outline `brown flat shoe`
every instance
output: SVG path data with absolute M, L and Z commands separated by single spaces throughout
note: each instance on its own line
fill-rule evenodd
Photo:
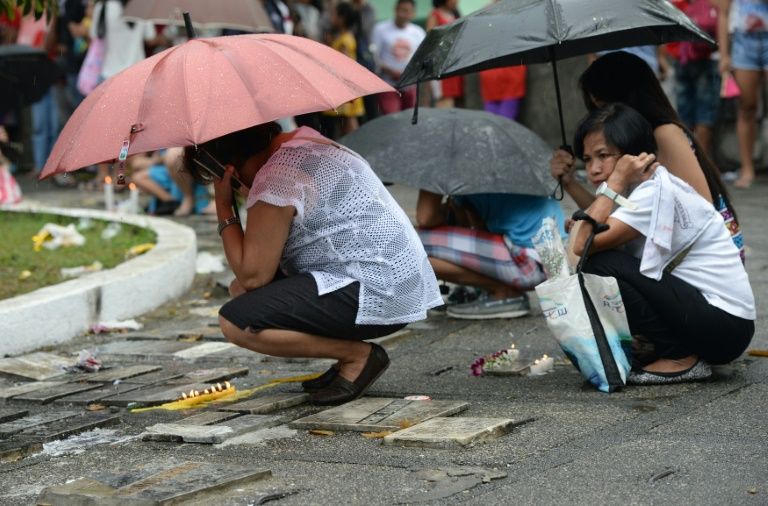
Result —
M 390 361 L 386 351 L 379 345 L 371 343 L 371 351 L 364 367 L 358 378 L 352 383 L 338 374 L 328 386 L 319 390 L 311 395 L 310 399 L 313 405 L 339 405 L 361 397 L 370 387 L 388 368 Z

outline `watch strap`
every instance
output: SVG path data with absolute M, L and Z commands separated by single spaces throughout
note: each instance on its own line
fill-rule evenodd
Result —
M 218 234 L 221 236 L 223 230 L 230 225 L 234 224 L 238 224 L 242 222 L 241 221 L 239 217 L 235 216 L 228 218 L 219 223 L 217 228 L 218 230 Z

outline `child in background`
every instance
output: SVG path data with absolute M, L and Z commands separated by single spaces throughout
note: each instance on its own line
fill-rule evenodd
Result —
M 340 2 L 333 12 L 331 23 L 333 27 L 334 35 L 329 45 L 334 49 L 357 61 L 357 45 L 355 33 L 359 26 L 359 13 L 352 5 L 346 2 Z M 363 116 L 365 112 L 363 98 L 357 98 L 340 106 L 335 110 L 323 112 L 327 116 L 337 116 L 341 118 L 341 134 L 345 135 L 354 131 L 359 127 L 359 117 Z

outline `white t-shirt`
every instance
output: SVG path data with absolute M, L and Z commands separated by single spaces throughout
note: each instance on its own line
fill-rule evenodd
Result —
M 256 174 L 247 202 L 247 208 L 260 201 L 279 206 L 294 206 L 296 211 L 281 259 L 281 268 L 286 275 L 310 273 L 317 283 L 319 296 L 334 291 L 356 281 L 360 282 L 357 324 L 398 324 L 425 319 L 427 309 L 443 304 L 435 276 L 419 238 L 406 215 L 363 159 L 337 147 L 308 140 L 294 138 L 280 147 Z M 301 127 L 295 137 L 325 139 L 308 127 Z
M 720 214 L 713 211 L 709 222 L 695 241 L 682 261 L 671 273 L 699 290 L 710 304 L 738 317 L 749 320 L 756 319 L 754 296 L 744 267 L 741 261 L 738 250 L 734 244 Z M 630 200 L 639 206 L 635 211 L 621 206 L 612 213 L 612 217 L 625 223 L 647 237 L 650 233 L 651 219 L 656 202 L 655 185 L 652 179 L 639 185 L 630 195 Z M 632 254 L 640 259 L 642 252 L 642 248 L 633 248 Z M 677 201 L 684 201 L 691 198 L 691 192 L 685 192 Z M 678 185 L 670 189 L 676 192 L 680 191 Z M 697 193 L 694 197 L 706 202 Z
M 374 28 L 371 42 L 375 49 L 375 57 L 378 64 L 402 72 L 420 44 L 424 39 L 427 33 L 420 27 L 411 23 L 402 28 L 398 27 L 393 21 L 383 21 L 376 24 Z M 385 74 L 382 78 L 390 84 L 395 84 L 395 81 Z
M 131 26 L 122 18 L 123 8 L 122 2 L 117 0 L 109 0 L 105 3 L 97 2 L 95 6 L 90 31 L 91 38 L 97 38 L 99 21 L 102 9 L 106 8 L 105 18 L 106 28 L 104 55 L 101 73 L 102 79 L 107 79 L 145 58 L 144 41 L 152 39 L 157 35 L 153 24 L 146 21 L 134 21 Z

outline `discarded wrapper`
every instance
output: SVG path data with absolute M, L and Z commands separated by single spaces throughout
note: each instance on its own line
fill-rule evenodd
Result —
M 410 395 L 412 396 L 408 396 L 404 397 L 404 400 L 415 401 L 425 401 L 432 400 L 430 396 L 422 395 Z

